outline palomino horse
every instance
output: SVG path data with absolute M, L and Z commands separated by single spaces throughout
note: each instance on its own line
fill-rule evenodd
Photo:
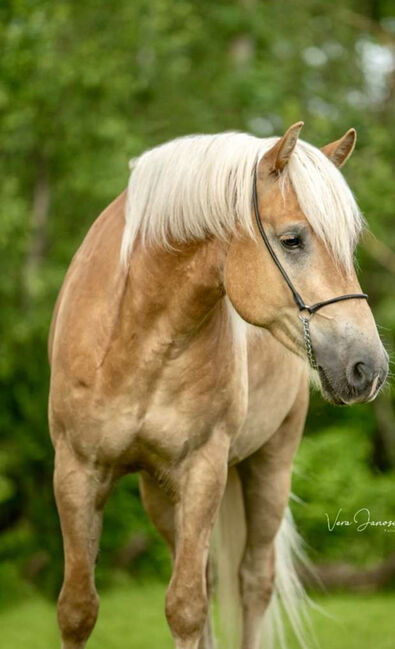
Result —
M 54 483 L 64 542 L 65 572 L 57 609 L 63 649 L 83 649 L 99 612 L 94 575 L 104 505 L 115 481 L 125 473 L 139 471 L 144 507 L 173 552 L 173 571 L 166 599 L 166 615 L 177 649 L 208 649 L 212 646 L 207 619 L 208 603 L 207 567 L 210 538 L 229 476 L 236 475 L 242 490 L 246 533 L 244 550 L 239 569 L 243 649 L 258 649 L 262 621 L 275 582 L 275 546 L 288 499 L 292 462 L 302 433 L 308 404 L 308 355 L 324 396 L 336 404 L 359 403 L 374 399 L 387 374 L 387 358 L 353 268 L 353 254 L 362 223 L 356 203 L 338 168 L 350 156 L 355 142 L 354 129 L 320 151 L 298 138 L 302 123 L 294 124 L 282 138 L 261 139 L 238 133 L 184 137 L 147 152 L 134 162 L 128 191 L 116 199 L 94 223 L 72 262 L 56 305 L 50 340 L 51 381 L 49 415 L 51 434 L 56 453 Z M 331 300 L 308 321 L 306 308 L 295 305 L 295 286 L 308 304 Z M 225 537 L 221 553 L 232 539 Z M 347 294 L 343 302 L 330 299 Z

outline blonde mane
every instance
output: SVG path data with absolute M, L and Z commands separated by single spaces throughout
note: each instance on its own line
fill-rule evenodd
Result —
M 212 236 L 225 239 L 235 233 L 238 224 L 253 237 L 251 198 L 254 169 L 261 158 L 279 138 L 260 139 L 244 133 L 229 132 L 216 135 L 198 135 L 179 138 L 147 151 L 130 164 L 132 171 L 128 186 L 126 206 L 126 221 L 121 250 L 121 261 L 127 264 L 137 236 L 141 237 L 142 243 L 170 246 L 170 241 L 186 242 Z M 301 208 L 317 236 L 324 242 L 336 261 L 347 271 L 352 265 L 353 251 L 362 227 L 363 220 L 352 193 L 342 175 L 320 150 L 299 139 L 282 179 L 284 186 L 290 180 L 296 193 Z

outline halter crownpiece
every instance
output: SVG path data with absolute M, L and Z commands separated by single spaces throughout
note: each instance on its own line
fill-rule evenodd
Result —
M 368 299 L 368 295 L 364 293 L 348 294 L 336 297 L 310 305 L 305 304 L 304 300 L 298 292 L 276 254 L 270 242 L 263 226 L 259 210 L 257 191 L 257 172 L 255 167 L 253 182 L 253 193 L 252 197 L 255 216 L 258 229 L 261 236 L 275 264 L 279 270 L 292 293 L 295 302 L 299 310 L 299 317 L 303 325 L 303 332 L 305 348 L 309 363 L 312 368 L 317 370 L 318 366 L 315 359 L 311 338 L 309 322 L 312 316 L 319 310 L 327 305 L 350 299 Z M 302 314 L 303 310 L 307 312 L 307 316 Z

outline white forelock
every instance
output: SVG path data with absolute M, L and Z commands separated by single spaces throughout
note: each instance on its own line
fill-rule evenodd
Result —
M 254 170 L 258 161 L 274 145 L 278 138 L 260 139 L 247 134 L 231 132 L 215 135 L 196 135 L 176 139 L 146 152 L 130 163 L 132 171 L 128 186 L 126 206 L 126 220 L 120 257 L 126 265 L 138 234 L 144 244 L 148 243 L 168 246 L 172 243 L 203 239 L 208 236 L 227 238 L 236 232 L 239 225 L 254 238 L 252 223 L 252 187 Z M 347 271 L 351 268 L 354 248 L 363 224 L 363 220 L 352 193 L 340 172 L 320 150 L 299 139 L 282 178 L 283 182 L 291 181 L 302 210 L 317 236 L 324 242 L 335 258 Z

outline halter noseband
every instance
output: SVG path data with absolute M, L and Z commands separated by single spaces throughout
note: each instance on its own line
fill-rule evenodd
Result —
M 299 310 L 299 317 L 302 321 L 303 327 L 304 342 L 310 366 L 314 369 L 318 369 L 313 350 L 310 332 L 309 322 L 312 316 L 319 310 L 327 305 L 350 299 L 368 299 L 368 295 L 364 293 L 348 294 L 340 296 L 316 303 L 310 306 L 305 304 L 304 300 L 298 292 L 276 254 L 269 240 L 264 228 L 259 211 L 257 191 L 257 174 L 255 168 L 253 183 L 253 205 L 258 229 L 263 240 L 274 262 L 279 270 L 292 293 L 295 302 Z M 308 316 L 302 315 L 303 310 L 307 312 Z

